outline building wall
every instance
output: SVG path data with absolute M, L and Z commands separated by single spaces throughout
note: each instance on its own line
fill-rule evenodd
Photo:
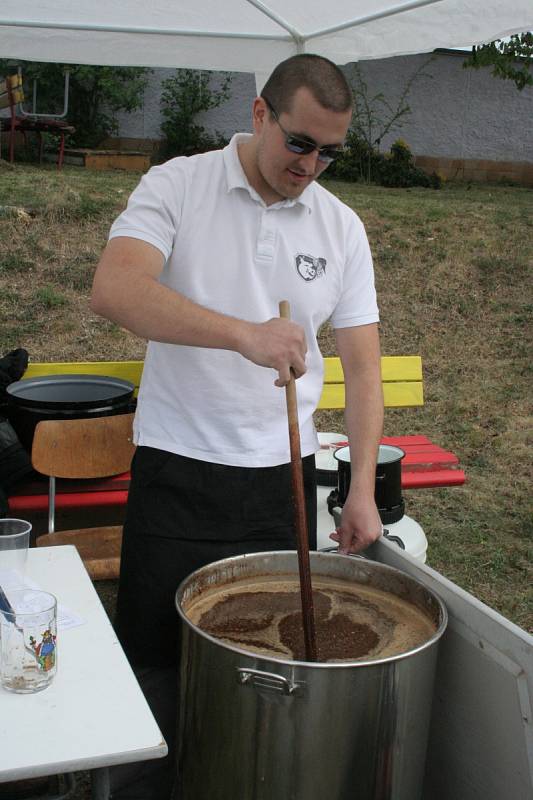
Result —
M 487 67 L 481 70 L 463 69 L 464 53 L 438 52 L 432 55 L 424 54 L 360 62 L 358 66 L 368 89 L 368 98 L 382 93 L 391 106 L 395 107 L 408 81 L 417 73 L 407 99 L 411 113 L 404 118 L 401 126 L 384 137 L 380 147 L 387 149 L 394 140 L 400 137 L 406 141 L 416 155 L 443 159 L 496 161 L 533 163 L 533 87 L 527 87 L 520 93 L 511 81 L 503 81 L 493 77 Z M 231 86 L 231 97 L 224 105 L 201 115 L 197 120 L 209 130 L 217 130 L 229 137 L 236 131 L 251 131 L 251 105 L 256 92 L 253 74 L 235 73 Z M 161 140 L 160 82 L 174 71 L 160 69 L 152 73 L 145 95 L 145 107 L 137 113 L 119 115 L 119 134 L 121 138 Z M 354 66 L 349 64 L 345 69 L 349 79 Z
M 420 69 L 407 100 L 412 111 L 399 131 L 385 137 L 383 144 L 386 148 L 399 136 L 406 140 L 415 154 L 438 157 L 468 159 L 482 159 L 533 162 L 533 87 L 527 87 L 520 93 L 512 82 L 494 78 L 488 68 L 477 70 L 463 68 L 464 53 L 436 53 L 431 56 L 425 54 L 360 63 L 361 70 L 367 81 L 370 96 L 378 92 L 383 92 L 391 104 L 395 104 L 409 79 Z

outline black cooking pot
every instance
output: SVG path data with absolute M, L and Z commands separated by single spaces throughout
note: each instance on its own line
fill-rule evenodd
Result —
M 9 401 L 8 416 L 24 448 L 30 453 L 35 427 L 39 421 L 51 419 L 74 419 L 106 416 L 131 412 L 135 407 L 133 396 L 135 387 L 131 382 L 109 376 L 78 374 L 60 374 L 20 380 L 9 385 L 6 389 Z
M 401 492 L 401 461 L 405 454 L 399 447 L 388 445 L 380 445 L 376 467 L 375 500 L 383 524 L 391 524 L 398 521 L 403 517 L 405 506 Z M 334 456 L 338 463 L 338 478 L 337 491 L 332 499 L 336 505 L 343 506 L 349 491 L 351 476 L 350 449 L 347 445 L 335 451 Z

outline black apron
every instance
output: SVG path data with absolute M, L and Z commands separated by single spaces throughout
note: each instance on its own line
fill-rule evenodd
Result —
M 120 581 L 117 602 L 116 630 L 130 662 L 138 667 L 155 666 L 171 666 L 177 664 L 179 647 L 179 620 L 174 603 L 175 592 L 181 581 L 195 570 L 217 560 L 246 553 L 296 549 L 290 463 L 274 467 L 248 468 L 213 464 L 147 447 L 138 447 L 134 457 L 122 549 Z M 310 549 L 316 549 L 316 490 L 315 461 L 314 455 L 303 458 L 303 467 Z

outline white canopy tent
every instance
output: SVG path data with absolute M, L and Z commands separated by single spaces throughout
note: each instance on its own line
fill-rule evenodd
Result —
M 467 47 L 533 28 L 533 0 L 371 0 L 229 0 L 77 0 L 2 0 L 0 8 L 0 57 L 39 61 L 92 64 L 173 67 L 254 72 L 259 86 L 278 62 L 297 52 L 314 52 L 327 57 L 339 64 L 360 60 L 431 51 L 437 48 Z
M 264 0 L 76 0 L 0 0 L 0 57 L 26 60 L 127 66 L 182 67 L 255 73 L 259 87 L 276 63 L 295 53 L 308 51 L 324 55 L 339 64 L 479 44 L 533 28 L 533 0 Z M 531 673 L 531 645 L 529 636 L 428 567 L 419 564 L 384 539 L 376 544 L 378 560 L 408 572 L 445 598 L 450 615 L 449 627 L 441 648 L 424 797 L 434 800 L 473 800 L 530 799 L 533 771 L 531 711 L 533 688 Z

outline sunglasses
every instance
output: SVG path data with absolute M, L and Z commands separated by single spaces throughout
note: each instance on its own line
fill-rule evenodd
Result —
M 278 114 L 273 107 L 267 98 L 262 97 L 285 137 L 285 146 L 290 152 L 301 155 L 306 155 L 316 150 L 318 151 L 318 160 L 324 163 L 329 164 L 335 160 L 343 151 L 343 147 L 335 145 L 326 145 L 319 147 L 315 142 L 289 133 L 280 123 Z

